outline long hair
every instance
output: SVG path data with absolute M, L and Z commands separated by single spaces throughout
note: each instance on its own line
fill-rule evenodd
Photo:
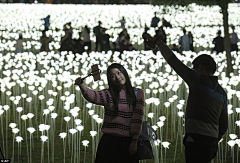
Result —
M 135 109 L 136 103 L 136 98 L 135 93 L 133 88 L 128 74 L 125 68 L 121 65 L 117 63 L 114 63 L 110 65 L 107 70 L 107 78 L 109 87 L 109 91 L 112 97 L 114 105 L 114 109 L 118 110 L 119 96 L 119 92 L 122 90 L 119 90 L 117 86 L 113 83 L 111 76 L 111 69 L 116 68 L 120 70 L 121 72 L 125 77 L 126 81 L 125 85 L 126 91 L 126 97 L 129 104 L 133 104 L 133 105 Z

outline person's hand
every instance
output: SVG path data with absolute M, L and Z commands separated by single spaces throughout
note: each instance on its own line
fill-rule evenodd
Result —
M 74 85 L 76 85 L 81 86 L 79 85 L 83 84 L 83 79 L 82 81 L 81 77 L 78 77 L 75 81 Z
M 132 155 L 136 153 L 137 151 L 137 143 L 138 141 L 136 140 L 132 140 L 132 141 L 129 147 L 129 154 Z
M 143 39 L 145 40 L 147 45 L 152 49 L 155 49 L 156 45 L 155 44 L 155 39 L 148 34 L 146 33 L 142 35 Z

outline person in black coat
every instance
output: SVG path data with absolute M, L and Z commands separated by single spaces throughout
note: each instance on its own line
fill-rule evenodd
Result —
M 224 50 L 224 39 L 225 38 L 221 37 L 221 32 L 220 29 L 217 33 L 217 37 L 214 38 L 213 43 L 215 45 L 213 49 L 214 52 L 215 50 L 218 55 L 218 53 L 222 53 Z

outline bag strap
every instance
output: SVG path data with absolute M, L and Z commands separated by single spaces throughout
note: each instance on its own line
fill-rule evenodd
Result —
M 145 121 L 144 120 L 142 124 L 143 126 L 145 122 L 146 124 L 145 123 L 146 127 L 146 130 L 151 130 L 152 135 L 148 135 L 149 139 L 147 140 L 151 139 L 152 140 L 157 140 L 157 136 L 158 138 L 156 131 L 150 126 L 149 122 Z M 139 88 L 135 88 L 135 95 L 137 98 L 137 95 Z M 140 136 L 140 143 L 142 140 L 142 136 Z M 142 131 L 140 135 L 144 134 L 142 133 Z

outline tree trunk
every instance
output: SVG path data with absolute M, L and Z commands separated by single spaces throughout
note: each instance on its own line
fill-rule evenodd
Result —
M 227 0 L 222 0 L 220 6 L 222 11 L 223 17 L 224 34 L 224 46 L 226 53 L 227 63 L 226 76 L 229 77 L 230 77 L 230 73 L 233 72 L 232 58 L 231 53 L 231 48 L 229 35 L 229 31 L 228 28 L 229 30 L 228 17 L 228 4 Z

